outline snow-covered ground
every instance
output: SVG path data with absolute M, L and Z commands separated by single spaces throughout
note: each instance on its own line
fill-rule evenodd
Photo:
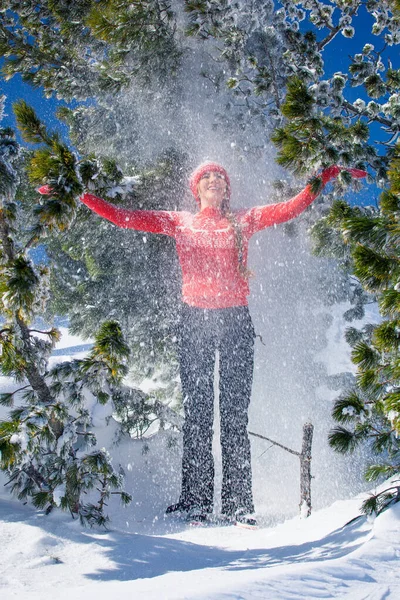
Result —
M 263 599 L 280 600 L 340 598 L 355 600 L 396 600 L 400 597 L 400 504 L 394 506 L 372 522 L 362 517 L 346 524 L 358 514 L 360 497 L 351 500 L 336 502 L 330 507 L 317 512 L 307 520 L 293 519 L 274 527 L 249 531 L 232 526 L 192 528 L 180 522 L 165 522 L 166 533 L 162 535 L 128 533 L 112 529 L 108 531 L 84 529 L 65 514 L 46 515 L 11 501 L 0 500 L 0 524 L 2 548 L 0 555 L 0 599 L 5 600 L 53 600 L 55 596 L 60 600 L 107 600 L 111 598 L 154 599 L 193 599 L 216 600 Z
M 134 495 L 131 506 L 123 508 L 114 501 L 110 509 L 113 519 L 109 529 L 85 529 L 68 515 L 57 512 L 47 515 L 12 500 L 3 487 L 4 476 L 0 476 L 0 600 L 68 600 L 103 600 L 124 597 L 135 599 L 188 599 L 219 600 L 262 599 L 281 600 L 339 598 L 354 600 L 387 600 L 400 598 L 400 503 L 372 521 L 358 515 L 364 494 L 348 500 L 342 500 L 315 512 L 309 519 L 288 518 L 284 511 L 280 514 L 263 506 L 259 515 L 260 529 L 251 531 L 231 526 L 190 527 L 185 523 L 164 517 L 164 507 L 173 500 L 179 486 L 179 444 L 171 446 L 171 438 L 160 433 L 149 440 L 124 440 L 112 450 L 114 461 L 124 468 L 128 490 Z M 64 330 L 65 335 L 52 362 L 79 355 L 87 349 L 79 338 L 74 339 Z M 101 426 L 108 414 L 107 407 L 93 406 L 92 418 L 96 421 L 99 445 L 109 445 L 113 428 Z M 0 377 L 0 388 L 10 389 L 10 382 Z M 329 463 L 321 476 L 329 479 Z

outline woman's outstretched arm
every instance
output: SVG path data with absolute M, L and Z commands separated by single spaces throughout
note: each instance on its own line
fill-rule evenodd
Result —
M 81 196 L 80 200 L 93 211 L 97 214 L 113 223 L 119 227 L 133 229 L 145 232 L 169 235 L 174 237 L 178 217 L 178 213 L 170 211 L 146 210 L 129 210 L 115 206 L 96 196 L 90 193 L 86 193 Z M 51 188 L 48 186 L 42 186 L 38 191 L 42 194 L 51 194 Z
M 270 226 L 288 221 L 300 215 L 317 197 L 327 183 L 331 180 L 337 177 L 341 170 L 346 170 L 355 178 L 362 178 L 366 176 L 366 171 L 355 169 L 347 169 L 335 165 L 324 169 L 321 174 L 322 186 L 318 192 L 313 192 L 311 184 L 309 184 L 298 194 L 291 199 L 280 203 L 254 207 L 244 214 L 241 221 L 249 225 L 251 235 L 261 230 Z

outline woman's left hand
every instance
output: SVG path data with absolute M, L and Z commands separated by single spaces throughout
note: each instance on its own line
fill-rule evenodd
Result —
M 322 179 L 324 185 L 330 181 L 330 180 L 334 179 L 338 176 L 341 171 L 346 171 L 351 174 L 352 178 L 358 179 L 366 177 L 367 173 L 366 171 L 359 169 L 352 168 L 348 168 L 336 165 L 332 165 L 332 166 L 325 168 L 320 175 Z
M 42 195 L 51 195 L 53 191 L 51 187 L 50 186 L 46 184 L 38 188 L 37 191 Z

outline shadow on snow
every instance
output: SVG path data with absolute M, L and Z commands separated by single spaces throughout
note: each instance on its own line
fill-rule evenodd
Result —
M 96 581 L 127 581 L 139 579 L 153 578 L 169 572 L 180 572 L 219 567 L 231 571 L 237 571 L 272 567 L 276 565 L 307 563 L 315 563 L 340 558 L 353 552 L 365 542 L 370 532 L 365 527 L 365 518 L 358 519 L 344 527 L 338 529 L 321 539 L 296 545 L 280 546 L 265 549 L 231 550 L 163 537 L 99 530 L 82 530 L 76 522 L 65 522 L 65 516 L 55 515 L 50 518 L 26 508 L 16 506 L 15 503 L 0 501 L 0 517 L 4 515 L 5 520 L 9 522 L 22 522 L 34 527 L 39 527 L 49 533 L 49 541 L 54 545 L 56 537 L 61 542 L 66 541 L 81 544 L 96 545 L 102 548 L 106 557 L 115 564 L 111 567 L 84 574 L 86 578 Z

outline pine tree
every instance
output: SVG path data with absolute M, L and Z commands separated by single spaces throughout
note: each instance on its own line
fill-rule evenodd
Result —
M 35 319 L 43 314 L 49 293 L 49 266 L 34 265 L 28 254 L 28 249 L 42 241 L 48 230 L 62 230 L 69 226 L 74 212 L 74 192 L 79 184 L 74 178 L 74 157 L 55 135 L 49 134 L 29 107 L 21 101 L 15 108 L 24 138 L 33 143 L 40 141 L 47 145 L 40 150 L 40 169 L 47 165 L 47 174 L 56 172 L 63 175 L 52 183 L 58 191 L 65 184 L 64 196 L 47 200 L 30 214 L 30 228 L 27 243 L 22 243 L 18 235 L 18 203 L 15 198 L 20 176 L 16 168 L 21 152 L 12 129 L 0 129 L 1 208 L 0 213 L 0 271 L 1 311 L 4 320 L 0 334 L 0 367 L 2 374 L 21 384 L 20 388 L 1 395 L 0 404 L 13 407 L 8 419 L 0 422 L 0 466 L 10 475 L 7 484 L 20 500 L 31 499 L 34 505 L 49 511 L 58 505 L 90 524 L 105 524 L 108 518 L 105 512 L 106 500 L 112 494 L 119 494 L 125 504 L 131 499 L 122 489 L 122 477 L 113 467 L 107 451 L 96 449 L 96 438 L 87 404 L 88 393 L 101 403 L 113 402 L 114 395 L 121 402 L 121 381 L 127 371 L 126 362 L 129 354 L 119 324 L 105 321 L 97 333 L 93 349 L 86 359 L 63 363 L 49 370 L 48 359 L 59 336 L 57 329 L 39 330 L 34 325 Z M 37 155 L 33 155 L 30 165 L 31 177 L 38 176 Z M 86 494 L 90 502 L 83 502 Z
M 347 331 L 347 339 L 352 347 L 352 359 L 357 368 L 357 385 L 342 395 L 335 403 L 333 416 L 339 424 L 330 434 L 330 442 L 333 448 L 342 453 L 352 452 L 361 442 L 369 443 L 374 454 L 382 455 L 381 459 L 366 470 L 367 481 L 396 476 L 400 473 L 400 362 L 399 354 L 400 342 L 399 330 L 400 320 L 400 232 L 398 215 L 400 206 L 400 147 L 397 145 L 394 157 L 389 166 L 390 187 L 382 194 L 378 209 L 371 214 L 364 210 L 353 208 L 341 201 L 334 205 L 328 218 L 328 223 L 339 233 L 349 249 L 354 273 L 366 291 L 376 298 L 382 319 L 378 325 L 366 325 L 361 331 L 351 328 Z M 395 483 L 390 488 L 373 495 L 364 502 L 363 509 L 367 514 L 378 513 L 392 503 L 400 500 L 400 487 Z

